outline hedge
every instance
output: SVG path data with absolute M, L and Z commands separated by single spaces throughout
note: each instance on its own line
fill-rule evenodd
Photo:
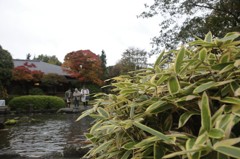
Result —
M 64 107 L 65 107 L 65 103 L 63 99 L 59 97 L 54 96 L 38 95 L 26 95 L 28 96 L 23 96 L 15 97 L 11 100 L 9 102 L 9 104 L 8 104 L 11 110 L 37 110 L 54 109 L 58 109 Z

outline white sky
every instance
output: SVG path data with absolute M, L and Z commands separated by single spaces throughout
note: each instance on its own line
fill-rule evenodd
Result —
M 152 47 L 150 43 L 153 36 L 158 35 L 159 29 L 158 25 L 160 19 L 150 19 L 136 18 L 140 13 L 145 10 L 144 3 L 152 4 L 152 0 L 0 0 L 0 18 L 1 22 L 0 29 L 0 45 L 11 53 L 14 59 L 26 59 L 26 54 L 29 53 L 33 56 L 37 56 L 41 54 L 45 54 L 51 56 L 55 54 L 62 63 L 65 55 L 70 52 L 73 51 L 89 49 L 96 54 L 101 54 L 102 49 L 106 52 L 108 66 L 113 65 L 120 59 L 123 52 L 130 47 L 135 47 L 149 52 Z

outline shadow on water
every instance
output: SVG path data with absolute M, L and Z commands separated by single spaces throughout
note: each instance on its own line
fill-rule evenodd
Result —
M 80 114 L 50 114 L 46 115 L 34 115 L 30 117 L 34 118 L 40 121 L 36 123 L 24 123 L 9 127 L 5 130 L 0 132 L 0 152 L 14 152 L 18 154 L 27 158 L 40 158 L 44 156 L 51 156 L 54 154 L 58 156 L 62 156 L 63 151 L 64 147 L 68 144 L 75 143 L 84 140 L 84 136 L 83 135 L 87 130 L 90 126 L 92 119 L 87 117 L 78 122 L 75 122 L 79 115 Z

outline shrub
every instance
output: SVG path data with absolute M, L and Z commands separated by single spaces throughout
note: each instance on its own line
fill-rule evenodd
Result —
M 38 88 L 31 88 L 29 91 L 29 95 L 44 95 L 44 93 L 42 89 Z
M 204 40 L 200 39 L 190 43 L 188 47 L 183 47 L 178 50 L 172 50 L 168 52 L 162 52 L 156 61 L 154 67 L 130 73 L 128 75 L 112 78 L 116 81 L 111 85 L 115 94 L 100 94 L 96 95 L 98 98 L 92 109 L 87 110 L 77 119 L 80 120 L 87 115 L 95 118 L 94 124 L 86 135 L 87 139 L 91 142 L 92 149 L 86 155 L 86 157 L 99 159 L 104 158 L 108 159 L 115 158 L 123 159 L 134 158 L 152 158 L 156 159 L 165 158 L 170 158 L 179 159 L 186 158 L 190 159 L 209 158 L 219 159 L 226 158 L 240 158 L 240 149 L 238 144 L 240 141 L 239 132 L 240 110 L 240 46 L 240 41 L 233 41 L 240 36 L 240 34 L 235 32 L 227 34 L 224 38 L 218 39 L 213 39 L 211 33 L 207 34 Z M 174 57 L 173 63 L 167 65 L 165 61 L 171 53 Z
M 30 109 L 37 110 L 54 109 L 58 109 L 64 107 L 65 107 L 65 103 L 63 99 L 59 97 L 52 96 L 38 95 L 29 95 L 27 96 L 21 96 L 13 98 L 10 102 L 9 100 L 9 104 L 8 104 L 12 111 L 13 110 L 32 110 Z

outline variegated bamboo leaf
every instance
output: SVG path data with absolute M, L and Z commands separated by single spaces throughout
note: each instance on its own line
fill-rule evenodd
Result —
M 212 34 L 213 33 L 209 32 L 205 35 L 205 37 L 204 41 L 207 42 L 211 43 L 212 41 Z
M 239 98 L 231 97 L 225 97 L 224 99 L 220 100 L 221 102 L 235 105 L 240 105 L 240 99 Z
M 210 130 L 208 134 L 208 135 L 210 138 L 219 139 L 223 138 L 225 135 L 223 130 L 222 129 L 218 129 L 214 128 Z
M 170 94 L 172 95 L 176 93 L 181 89 L 180 86 L 179 82 L 176 76 L 173 76 L 169 78 L 168 83 L 168 89 Z
M 150 113 L 156 109 L 158 109 L 160 107 L 165 106 L 166 102 L 164 101 L 159 100 L 159 101 L 156 102 L 150 105 L 146 110 L 146 112 L 150 112 Z
M 122 159 L 128 159 L 132 152 L 133 151 L 126 151 L 121 158 Z
M 204 91 L 213 87 L 215 87 L 216 83 L 217 82 L 211 81 L 203 84 L 202 84 L 194 89 L 193 93 L 196 94 L 200 93 Z
M 154 64 L 154 68 L 155 70 L 157 66 L 158 67 L 160 63 L 161 62 L 163 57 L 165 53 L 165 51 L 162 51 L 158 57 Z
M 104 109 L 100 107 L 98 107 L 97 110 L 98 113 L 102 116 L 106 118 L 109 118 L 110 116 L 108 112 Z
M 219 74 L 223 74 L 223 73 L 231 71 L 234 67 L 234 65 L 232 64 L 230 64 L 228 65 L 222 69 L 219 73 Z
M 202 96 L 202 99 L 200 103 L 201 117 L 201 122 L 203 129 L 207 130 L 205 131 L 210 131 L 211 127 L 212 127 L 211 124 L 211 114 L 209 102 L 209 99 L 205 91 Z
M 203 61 L 206 59 L 207 55 L 207 49 L 206 48 L 202 48 L 204 49 L 200 50 L 199 54 L 199 58 L 202 62 Z
M 221 145 L 223 146 L 217 146 L 216 145 L 215 150 L 228 156 L 236 158 L 240 158 L 240 149 L 239 147 L 231 146 Z
M 214 149 L 219 146 L 225 146 L 223 145 L 227 146 L 231 146 L 236 144 L 240 142 L 240 137 L 236 138 L 232 138 L 223 140 L 217 142 L 213 145 Z
M 195 112 L 186 112 L 182 114 L 179 119 L 178 128 L 179 128 L 185 125 L 187 121 L 191 118 L 191 116 L 199 114 Z
M 172 140 L 167 137 L 167 136 L 162 133 L 151 128 L 145 125 L 138 122 L 133 122 L 134 125 L 139 128 L 153 135 L 158 137 L 168 143 L 172 143 Z
M 182 63 L 184 57 L 185 51 L 184 47 L 182 47 L 178 53 L 176 59 L 174 67 L 175 65 L 175 73 L 179 74 L 177 73 L 179 73 L 181 69 Z
M 230 58 L 230 54 L 228 53 L 224 54 L 223 54 L 220 59 L 220 63 L 225 63 L 229 62 Z
M 234 67 L 237 67 L 237 69 L 240 65 L 240 59 L 236 60 L 234 63 Z

